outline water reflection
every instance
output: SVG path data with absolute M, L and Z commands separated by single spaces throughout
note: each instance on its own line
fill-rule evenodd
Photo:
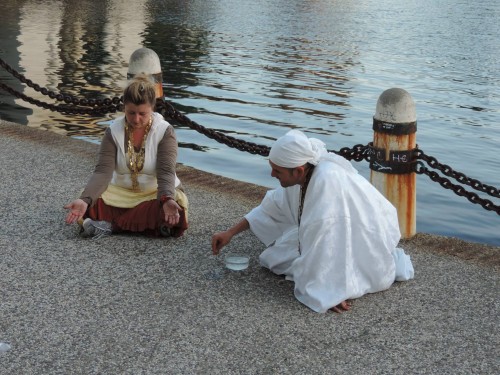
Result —
M 179 109 L 191 113 L 203 113 L 217 117 L 228 117 L 254 127 L 300 128 L 303 116 L 325 119 L 329 121 L 345 119 L 345 111 L 337 111 L 343 107 L 349 108 L 349 67 L 355 65 L 352 55 L 345 55 L 345 61 L 340 53 L 320 48 L 307 37 L 278 37 L 263 46 L 244 44 L 235 47 L 232 34 L 214 32 L 198 25 L 234 22 L 241 22 L 242 29 L 259 33 L 262 25 L 272 30 L 275 26 L 267 13 L 258 12 L 258 19 L 249 20 L 239 12 L 235 15 L 213 4 L 204 6 L 199 2 L 164 1 L 160 2 L 112 1 L 99 2 L 70 0 L 62 1 L 52 0 L 43 7 L 37 2 L 26 2 L 20 9 L 19 53 L 21 66 L 27 66 L 25 74 L 43 87 L 76 96 L 99 98 L 119 95 L 124 84 L 126 66 L 131 52 L 141 44 L 154 50 L 160 55 L 167 98 L 174 100 L 179 99 Z M 26 121 L 61 133 L 98 136 L 113 114 L 104 119 L 73 116 L 37 111 L 36 119 Z M 200 102 L 223 102 L 225 109 L 200 107 Z M 35 99 L 48 101 L 38 93 L 29 93 Z M 229 8 L 239 6 L 237 2 L 230 1 L 226 4 Z M 231 126 L 219 130 L 239 133 Z M 260 137 L 266 139 L 273 138 L 263 132 Z M 249 10 L 256 11 L 255 5 L 247 5 Z M 322 134 L 335 133 L 335 129 L 330 129 Z M 195 99 L 197 106 L 186 103 Z M 287 113 L 293 114 L 297 121 L 289 117 Z M 186 21 L 179 25 L 179 18 Z M 200 13 L 200 6 L 206 10 Z
M 39 85 L 48 89 L 77 97 L 98 98 L 111 97 L 120 95 L 125 82 L 126 67 L 131 53 L 143 44 L 139 32 L 144 29 L 145 14 L 141 12 L 141 1 L 105 1 L 101 2 L 72 0 L 39 2 L 35 1 L 18 2 L 11 0 L 5 0 L 7 13 L 1 15 L 2 19 L 18 21 L 19 29 L 14 31 L 10 39 L 18 41 L 16 47 L 1 43 L 9 51 L 1 55 L 9 64 Z M 76 135 L 88 135 L 97 139 L 102 133 L 104 124 L 112 118 L 111 114 L 103 118 L 73 115 L 69 116 L 37 108 L 20 100 L 14 100 L 15 104 L 29 109 L 29 113 L 35 113 L 32 119 L 29 115 L 24 119 L 3 117 L 5 119 L 42 127 L 61 134 Z M 55 103 L 50 99 L 33 90 L 23 88 L 18 82 L 10 85 L 31 97 L 46 102 Z M 123 29 L 136 32 L 129 35 L 123 35 Z M 6 83 L 15 82 L 15 78 L 9 77 Z M 6 73 L 2 71 L 2 82 Z M 16 57 L 20 60 L 16 64 Z
M 179 29 L 177 25 L 166 25 L 156 21 L 153 21 L 146 26 L 143 34 L 144 40 L 144 46 L 153 50 L 160 56 L 164 82 L 175 87 L 190 86 L 196 86 L 198 83 L 198 75 L 200 68 L 198 62 L 202 57 L 207 55 L 209 46 L 207 38 L 207 32 L 199 30 L 194 30 L 186 28 Z M 169 97 L 169 91 L 164 94 Z
M 17 38 L 21 33 L 19 21 L 21 10 L 26 1 L 18 1 L 8 0 L 2 3 L 1 20 L 1 27 L 2 43 L 0 43 L 0 56 L 10 55 L 9 62 L 12 67 L 20 72 L 24 71 L 20 64 L 20 57 L 17 52 L 19 45 Z M 33 113 L 31 109 L 16 104 L 16 101 L 12 95 L 0 90 L 0 111 L 2 118 L 8 121 L 16 122 L 22 124 L 28 124 L 27 117 Z M 19 92 L 24 92 L 24 86 L 3 69 L 0 69 L 0 80 Z
M 59 91 L 78 96 L 91 97 L 102 96 L 101 91 L 106 88 L 105 82 L 112 82 L 109 72 L 105 69 L 96 69 L 95 67 L 106 67 L 111 56 L 106 47 L 106 36 L 105 27 L 109 16 L 107 11 L 108 7 L 108 1 L 92 1 L 66 0 L 62 5 L 60 20 L 59 37 L 57 47 L 61 64 L 58 70 L 58 74 L 61 78 L 57 86 Z

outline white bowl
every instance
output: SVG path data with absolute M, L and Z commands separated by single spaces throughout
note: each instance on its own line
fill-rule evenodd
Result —
M 248 268 L 249 262 L 249 257 L 245 255 L 235 254 L 228 254 L 225 258 L 225 264 L 228 269 L 236 271 L 244 270 L 244 269 Z

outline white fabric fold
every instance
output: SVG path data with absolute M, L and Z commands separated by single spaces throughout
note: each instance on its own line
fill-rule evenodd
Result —
M 392 254 L 394 258 L 396 268 L 395 281 L 406 281 L 414 278 L 414 269 L 409 255 L 405 254 L 403 249 L 397 247 Z
M 323 141 L 315 138 L 309 138 L 303 133 L 297 130 L 291 130 L 282 137 L 275 141 L 271 148 L 269 155 L 269 160 L 280 167 L 293 168 L 309 163 L 316 166 L 322 160 L 327 160 L 346 170 L 348 173 L 358 173 L 348 160 L 337 154 L 328 152 Z
M 400 234 L 396 209 L 365 178 L 358 174 L 349 162 L 338 155 L 322 152 L 319 162 L 314 170 L 306 193 L 300 227 L 298 229 L 298 213 L 300 189 L 298 185 L 274 190 L 267 193 L 261 204 L 245 216 L 254 234 L 268 247 L 260 256 L 261 264 L 277 274 L 282 274 L 295 283 L 294 292 L 297 299 L 316 312 L 324 312 L 344 301 L 387 289 L 396 279 L 407 280 L 413 277 L 413 267 L 409 258 L 401 249 L 393 255 L 400 238 Z M 305 160 L 296 157 L 294 163 L 301 163 Z
M 269 160 L 280 167 L 293 168 L 309 163 L 315 165 L 317 165 L 322 155 L 327 152 L 324 144 L 320 139 L 309 138 L 303 133 L 297 130 L 291 130 L 283 136 L 276 140 L 272 146 L 269 155 Z

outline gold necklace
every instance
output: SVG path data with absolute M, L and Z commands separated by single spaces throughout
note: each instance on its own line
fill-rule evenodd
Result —
M 153 117 L 151 116 L 148 124 L 145 129 L 140 149 L 137 153 L 135 150 L 134 143 L 134 134 L 133 130 L 125 119 L 125 127 L 126 135 L 128 139 L 127 150 L 128 161 L 127 165 L 129 170 L 131 171 L 132 189 L 135 193 L 136 192 L 140 191 L 138 180 L 138 173 L 142 170 L 144 166 L 145 156 L 145 149 L 146 139 L 148 135 L 152 125 Z

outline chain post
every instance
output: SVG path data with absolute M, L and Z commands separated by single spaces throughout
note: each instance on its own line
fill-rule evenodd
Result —
M 162 73 L 160 61 L 158 55 L 153 50 L 146 48 L 139 48 L 133 52 L 129 60 L 129 66 L 127 75 L 127 79 L 132 79 L 135 75 L 143 73 L 149 76 L 155 84 L 155 92 L 157 98 L 163 98 Z
M 374 133 L 372 153 L 370 163 L 370 182 L 397 208 L 400 231 L 402 238 L 410 238 L 416 234 L 416 175 L 414 171 L 416 146 L 416 113 L 414 101 L 407 91 L 397 88 L 391 88 L 381 93 L 376 106 L 376 112 L 373 118 L 373 127 Z

